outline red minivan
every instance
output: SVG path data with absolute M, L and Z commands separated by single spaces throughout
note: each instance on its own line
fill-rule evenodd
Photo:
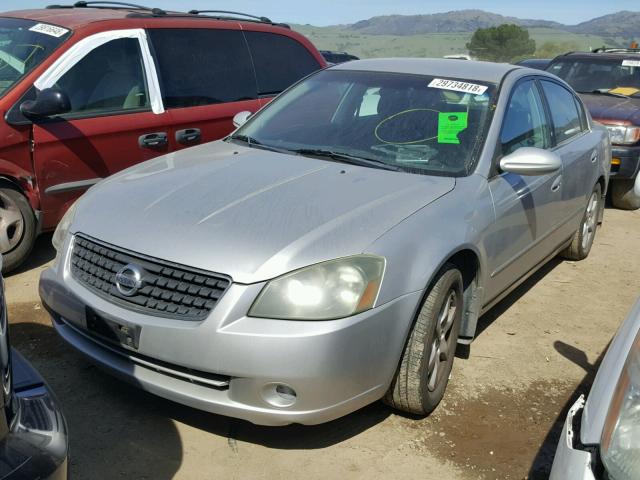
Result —
M 267 18 L 223 11 L 178 13 L 106 2 L 78 2 L 71 6 L 59 6 L 0 14 L 0 107 L 4 115 L 0 123 L 0 247 L 6 272 L 13 269 L 27 257 L 38 233 L 53 230 L 69 205 L 90 186 L 119 170 L 163 154 L 223 137 L 233 130 L 232 117 L 240 111 L 256 111 L 274 96 L 304 76 L 326 66 L 325 60 L 306 38 L 282 24 L 273 23 Z

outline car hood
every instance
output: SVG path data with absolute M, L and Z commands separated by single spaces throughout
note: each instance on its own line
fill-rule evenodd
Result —
M 205 270 L 229 275 L 238 283 L 252 283 L 269 279 L 298 268 L 329 259 L 361 253 L 377 238 L 412 213 L 452 190 L 456 184 L 453 178 L 418 175 L 357 166 L 244 147 L 220 141 L 160 157 L 119 173 L 94 186 L 80 199 L 71 229 L 134 252 Z
M 585 104 L 591 115 L 596 120 L 607 120 L 630 121 L 634 124 L 640 124 L 640 99 L 634 98 L 625 98 L 601 94 L 581 94 L 580 96 Z

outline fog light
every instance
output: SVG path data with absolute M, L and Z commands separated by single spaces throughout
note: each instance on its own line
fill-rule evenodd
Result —
M 297 393 L 293 388 L 285 384 L 274 383 L 265 385 L 262 390 L 262 396 L 265 401 L 271 405 L 277 407 L 288 407 L 293 405 L 297 400 Z

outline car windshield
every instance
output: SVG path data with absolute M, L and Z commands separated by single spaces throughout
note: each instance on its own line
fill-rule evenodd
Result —
M 231 138 L 259 148 L 267 148 L 368 166 L 431 175 L 461 176 L 469 174 L 482 145 L 494 99 L 495 85 L 466 79 L 452 79 L 430 76 L 367 71 L 325 70 L 303 81 L 278 98 L 259 114 L 236 132 Z
M 597 58 L 597 54 L 587 58 L 575 58 L 567 57 L 552 63 L 547 70 L 563 79 L 568 83 L 579 93 L 611 93 L 617 95 L 633 96 L 640 92 L 640 55 L 633 58 Z
M 64 28 L 48 24 L 21 19 L 5 18 L 0 18 L 0 97 L 51 54 L 53 50 L 69 37 L 70 31 Z

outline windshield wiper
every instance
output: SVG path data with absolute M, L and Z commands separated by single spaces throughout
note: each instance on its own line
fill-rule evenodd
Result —
M 284 153 L 290 153 L 288 150 L 264 144 L 256 139 L 247 135 L 242 134 L 238 135 L 232 135 L 226 138 L 229 140 L 233 140 L 238 141 L 245 143 L 250 147 L 262 149 L 275 152 Z
M 382 169 L 394 171 L 402 171 L 401 168 L 376 159 L 367 158 L 344 153 L 321 149 L 304 148 L 293 150 L 290 152 L 305 156 L 311 156 L 331 159 L 337 161 L 355 165 Z
M 595 89 L 597 90 L 587 91 L 580 91 L 576 93 L 585 94 L 596 94 L 607 95 L 622 98 L 628 98 L 626 95 L 618 93 L 614 93 L 610 91 L 603 89 Z

